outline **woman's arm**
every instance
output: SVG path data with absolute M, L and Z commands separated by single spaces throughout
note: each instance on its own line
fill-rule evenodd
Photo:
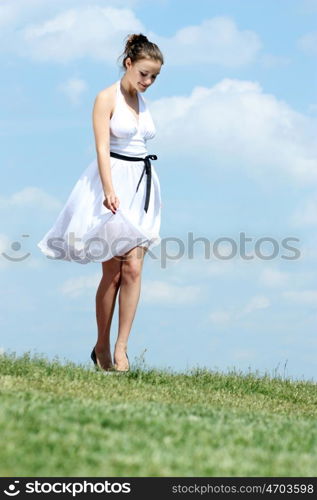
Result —
M 110 117 L 113 105 L 112 104 L 112 100 L 113 100 L 110 87 L 99 92 L 96 97 L 93 108 L 93 127 L 95 139 L 95 144 L 97 156 L 98 169 L 106 200 L 103 204 L 114 213 L 119 204 L 119 201 L 115 194 L 111 176 L 110 151 Z
M 97 156 L 98 167 L 105 196 L 107 196 L 113 189 L 110 166 L 110 117 L 112 106 L 109 89 L 104 89 L 96 97 L 93 109 L 93 125 L 95 140 L 95 144 Z

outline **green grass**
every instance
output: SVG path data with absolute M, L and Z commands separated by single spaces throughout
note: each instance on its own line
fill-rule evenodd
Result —
M 224 374 L 203 369 L 196 369 L 180 374 L 132 365 L 130 373 L 107 375 L 84 366 L 57 360 L 49 361 L 42 356 L 26 354 L 18 358 L 14 353 L 0 356 L 0 392 L 1 396 L 0 419 L 0 476 L 107 476 L 315 476 L 317 468 L 317 392 L 315 383 L 307 381 L 294 381 L 283 378 L 231 372 Z

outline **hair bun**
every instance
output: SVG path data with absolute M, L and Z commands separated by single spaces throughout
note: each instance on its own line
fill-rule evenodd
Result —
M 134 45 L 148 41 L 147 37 L 141 33 L 139 34 L 133 34 L 129 36 L 126 45 L 128 47 L 132 47 L 130 46 Z

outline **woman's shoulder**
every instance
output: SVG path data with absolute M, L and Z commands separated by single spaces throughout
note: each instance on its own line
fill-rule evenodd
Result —
M 94 108 L 96 112 L 105 113 L 109 114 L 110 116 L 113 114 L 113 110 L 115 106 L 116 96 L 116 82 L 111 85 L 107 87 L 100 90 L 97 94 L 95 98 L 94 104 Z
M 97 94 L 96 97 L 96 99 L 101 100 L 109 99 L 109 97 L 113 97 L 113 96 L 115 93 L 117 82 L 114 82 L 113 84 L 100 90 Z

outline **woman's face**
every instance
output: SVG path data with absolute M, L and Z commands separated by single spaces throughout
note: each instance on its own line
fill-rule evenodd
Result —
M 127 72 L 132 85 L 136 87 L 138 91 L 139 90 L 145 91 L 149 86 L 153 84 L 156 78 L 160 71 L 162 65 L 160 61 L 149 59 L 144 58 L 135 62 L 133 65 L 129 57 L 126 61 Z

